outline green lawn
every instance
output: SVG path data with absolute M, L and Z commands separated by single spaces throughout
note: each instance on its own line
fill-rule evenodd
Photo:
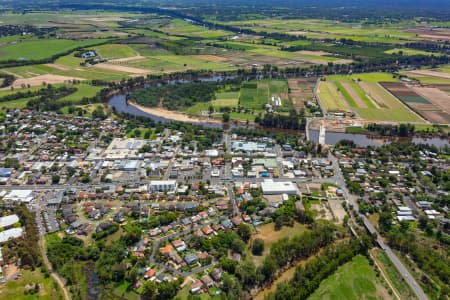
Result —
M 10 60 L 36 60 L 49 58 L 54 55 L 60 53 L 65 52 L 78 47 L 82 47 L 95 44 L 105 40 L 95 39 L 79 41 L 60 39 L 46 39 L 40 40 L 36 39 L 34 40 L 27 40 L 13 44 L 9 44 L 1 46 L 0 45 L 1 61 Z
M 383 295 L 380 291 L 380 283 L 376 277 L 374 269 L 369 264 L 368 259 L 361 255 L 358 255 L 350 262 L 340 267 L 337 271 L 322 282 L 319 287 L 308 299 L 311 300 L 342 299 L 349 300 L 353 299 L 357 300 L 362 299 L 384 299 Z

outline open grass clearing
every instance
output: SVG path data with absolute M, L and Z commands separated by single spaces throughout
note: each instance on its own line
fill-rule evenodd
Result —
M 28 102 L 29 101 L 35 97 L 29 97 L 31 98 L 26 98 L 9 101 L 4 102 L 0 102 L 0 108 L 13 109 L 21 109 L 25 108 Z
M 86 84 L 81 84 L 76 86 L 77 90 L 77 91 L 73 93 L 58 100 L 59 101 L 72 101 L 76 102 L 80 101 L 84 98 L 90 98 L 95 96 L 103 87 L 90 85 Z
M 63 297 L 60 291 L 56 286 L 50 276 L 46 279 L 39 269 L 33 271 L 21 269 L 19 272 L 23 275 L 17 280 L 13 280 L 1 285 L 0 286 L 0 298 L 3 299 L 26 300 L 39 299 L 48 300 L 59 299 Z M 39 289 L 38 293 L 32 295 L 24 293 L 26 285 L 30 286 L 35 284 L 39 284 Z
M 295 222 L 293 227 L 283 226 L 280 230 L 276 231 L 274 223 L 265 224 L 260 226 L 256 227 L 257 233 L 251 237 L 251 242 L 257 238 L 261 238 L 264 242 L 264 250 L 263 255 L 259 256 L 252 256 L 254 262 L 257 266 L 261 264 L 265 257 L 269 254 L 271 246 L 273 243 L 283 238 L 290 237 L 301 234 L 307 230 L 308 230 L 306 226 L 302 224 Z
M 375 272 L 372 266 L 369 265 L 369 261 L 363 255 L 357 255 L 349 262 L 338 268 L 336 272 L 320 283 L 319 288 L 307 299 L 311 300 L 342 299 L 350 300 L 353 299 L 357 300 L 362 299 L 392 299 L 392 297 L 376 276 Z

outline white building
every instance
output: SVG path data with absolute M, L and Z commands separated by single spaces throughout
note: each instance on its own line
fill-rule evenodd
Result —
M 281 195 L 283 194 L 296 195 L 298 192 L 297 186 L 294 183 L 290 182 L 275 182 L 271 179 L 266 179 L 261 184 L 261 188 L 264 195 Z
M 150 192 L 173 192 L 175 191 L 177 187 L 177 183 L 176 180 L 156 180 L 154 181 L 150 181 L 149 188 Z
M 21 228 L 13 228 L 0 232 L 0 243 L 3 243 L 11 239 L 17 238 L 22 236 L 23 232 L 23 229 Z
M 32 190 L 13 190 L 3 198 L 5 199 L 3 200 L 8 201 L 17 202 L 28 203 L 32 201 L 33 199 Z
M 0 228 L 7 228 L 12 226 L 18 222 L 19 222 L 19 219 L 17 215 L 15 213 L 14 215 L 4 216 L 5 217 L 0 217 Z

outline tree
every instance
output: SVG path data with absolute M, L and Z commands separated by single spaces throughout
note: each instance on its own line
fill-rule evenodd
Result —
M 264 240 L 258 238 L 254 240 L 252 246 L 252 254 L 254 255 L 261 256 L 264 251 Z
M 242 224 L 239 224 L 237 232 L 240 237 L 247 243 L 251 236 L 251 230 L 250 226 L 244 223 L 240 223 Z
M 177 292 L 177 289 L 174 283 L 170 282 L 163 282 L 158 285 L 158 294 L 156 298 L 156 299 L 160 300 L 173 299 L 175 296 Z
M 53 175 L 52 178 L 52 184 L 58 184 L 60 180 L 60 176 L 58 175 Z
M 378 223 L 381 231 L 386 232 L 387 232 L 391 229 L 392 225 L 392 214 L 388 211 L 384 211 L 380 212 Z
M 260 269 L 261 272 L 260 273 L 264 276 L 264 280 L 266 281 L 270 281 L 273 277 L 277 269 L 277 266 L 275 261 L 270 257 L 269 257 L 263 261 L 263 264 Z
M 229 113 L 224 113 L 222 116 L 223 122 L 228 123 L 230 119 L 230 117 Z
M 157 299 L 157 289 L 156 284 L 152 281 L 148 281 L 144 284 L 143 289 L 143 291 L 141 295 L 141 299 L 146 300 L 153 300 Z

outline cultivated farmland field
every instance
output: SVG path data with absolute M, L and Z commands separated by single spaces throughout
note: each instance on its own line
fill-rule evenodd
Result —
M 332 111 L 350 111 L 349 107 L 346 101 L 342 97 L 333 82 L 325 81 L 320 81 L 317 91 L 318 97 L 325 114 L 326 113 Z
M 337 103 L 331 102 L 335 99 L 339 99 L 339 103 L 343 101 L 360 117 L 364 119 L 376 121 L 408 122 L 419 123 L 426 122 L 421 117 L 410 110 L 382 87 L 377 83 L 377 79 L 387 78 L 391 80 L 394 79 L 386 74 L 374 74 L 372 76 L 368 74 L 359 74 L 351 76 L 330 76 L 326 78 L 330 86 L 336 85 L 338 92 L 326 87 L 323 90 L 321 82 L 318 93 L 321 102 L 327 109 L 327 111 L 333 111 L 329 107 L 336 109 Z M 334 92 L 334 96 L 329 96 L 330 91 Z M 343 103 L 338 105 L 343 108 Z M 361 78 L 368 79 L 366 82 Z
M 281 98 L 282 104 L 283 107 L 290 106 L 288 95 L 288 86 L 286 81 L 282 80 L 262 80 L 257 82 L 253 82 L 243 83 L 241 88 L 239 100 L 239 105 L 246 109 L 261 110 L 263 109 L 265 104 L 269 103 L 269 101 L 273 96 L 277 96 Z
M 417 87 L 411 87 L 407 85 L 400 83 L 382 83 L 383 87 L 390 91 L 390 92 L 404 103 L 423 117 L 432 123 L 446 124 L 450 123 L 450 115 L 447 111 L 442 109 L 442 105 L 447 106 L 439 99 L 434 99 L 435 104 L 428 99 L 421 95 L 426 95 L 426 89 L 424 92 L 423 88 Z M 429 96 L 434 98 L 437 95 L 433 94 L 435 95 Z M 420 92 L 420 94 L 416 92 Z

